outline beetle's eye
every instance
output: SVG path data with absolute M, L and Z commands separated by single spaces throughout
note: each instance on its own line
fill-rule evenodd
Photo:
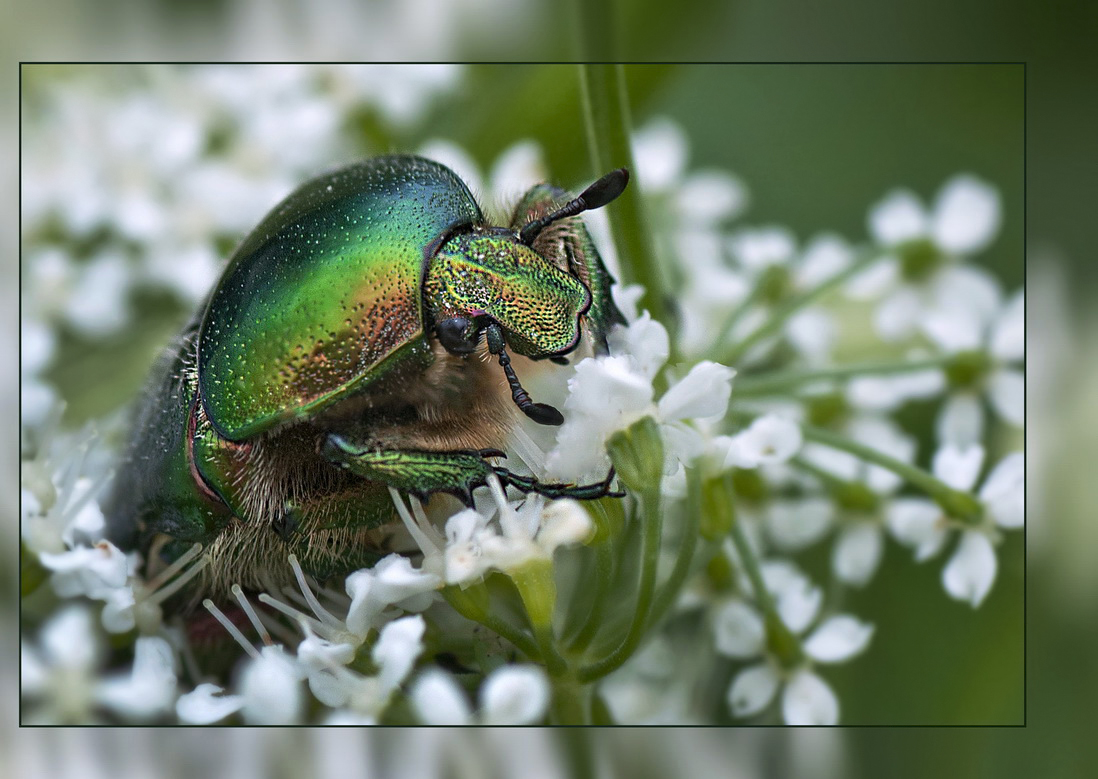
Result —
M 448 352 L 457 355 L 466 355 L 475 351 L 479 338 L 479 331 L 469 319 L 462 317 L 454 317 L 440 321 L 436 326 L 436 331 L 439 341 Z

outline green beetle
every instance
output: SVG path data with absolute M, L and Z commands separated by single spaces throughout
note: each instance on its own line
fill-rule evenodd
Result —
M 144 551 L 150 576 L 200 541 L 211 559 L 189 601 L 206 594 L 223 599 L 234 582 L 248 589 L 265 589 L 289 579 L 288 553 L 295 553 L 306 571 L 321 579 L 369 565 L 382 555 L 395 515 L 389 488 L 420 497 L 446 491 L 464 500 L 492 474 L 522 491 L 586 499 L 608 495 L 610 481 L 589 485 L 546 484 L 495 465 L 519 410 L 540 424 L 561 424 L 558 410 L 532 401 L 517 377 L 508 353 L 561 362 L 587 331 L 596 350 L 604 350 L 607 330 L 623 318 L 609 295 L 612 282 L 578 213 L 607 204 L 622 192 L 629 178 L 624 168 L 606 175 L 574 199 L 551 185 L 536 185 L 518 202 L 508 227 L 489 226 L 467 187 L 449 168 L 421 157 L 397 155 L 375 158 L 310 180 L 280 203 L 238 247 L 204 307 L 159 363 L 137 415 L 127 455 L 106 505 L 109 538 L 122 548 Z

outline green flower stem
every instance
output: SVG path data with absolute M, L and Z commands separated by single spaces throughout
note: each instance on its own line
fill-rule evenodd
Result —
M 580 682 L 571 674 L 554 676 L 551 681 L 551 696 L 550 719 L 552 725 L 592 725 L 591 708 L 591 687 Z
M 583 102 L 588 144 L 594 176 L 601 176 L 615 168 L 626 167 L 635 178 L 621 196 L 607 208 L 613 238 L 620 264 L 621 282 L 642 284 L 646 290 L 640 305 L 671 330 L 675 322 L 670 316 L 667 285 L 652 249 L 653 242 L 645 215 L 639 187 L 635 179 L 636 167 L 633 159 L 630 138 L 632 128 L 623 66 L 611 64 L 586 64 L 580 66 L 581 98 Z M 671 344 L 677 342 L 672 333 Z
M 863 257 L 852 262 L 850 266 L 826 280 L 817 287 L 787 301 L 773 311 L 769 319 L 752 332 L 741 341 L 735 344 L 722 355 L 718 361 L 727 365 L 734 365 L 753 347 L 760 342 L 776 334 L 789 319 L 802 309 L 818 300 L 885 256 L 875 250 L 866 253 Z
M 802 424 L 804 438 L 854 455 L 865 461 L 892 471 L 913 485 L 923 490 L 933 499 L 952 517 L 966 524 L 978 524 L 982 518 L 982 507 L 977 498 L 969 492 L 954 489 L 924 469 L 897 459 L 869 446 L 824 429 Z
M 595 547 L 595 577 L 592 607 L 581 629 L 569 645 L 569 650 L 577 654 L 586 650 L 602 625 L 606 599 L 610 589 L 613 576 L 614 560 L 613 542 L 609 539 L 604 539 Z
M 452 608 L 466 618 L 488 628 L 511 643 L 525 655 L 536 662 L 545 662 L 536 642 L 516 627 L 486 609 L 466 592 L 455 586 L 447 586 L 440 592 Z M 482 587 L 483 583 L 470 587 Z
M 804 657 L 799 641 L 781 619 L 774 602 L 765 584 L 759 562 L 749 544 L 738 518 L 734 518 L 730 532 L 741 565 L 751 583 L 757 605 L 763 613 L 767 634 L 768 647 L 777 655 L 783 666 L 788 668 L 797 665 Z
M 887 375 L 946 367 L 953 357 L 945 355 L 940 357 L 902 362 L 878 362 L 858 363 L 815 369 L 776 372 L 755 376 L 736 377 L 735 392 L 737 398 L 778 394 L 793 390 L 802 385 L 818 381 L 846 379 L 851 377 Z
M 660 590 L 656 597 L 649 623 L 653 625 L 659 622 L 678 596 L 689 573 L 694 559 L 699 534 L 700 518 L 702 512 L 701 499 L 701 474 L 697 467 L 686 468 L 688 495 L 688 501 L 682 531 L 682 539 L 678 555 L 669 577 Z
M 556 649 L 555 638 L 553 634 L 552 617 L 556 601 L 556 589 L 551 558 L 535 558 L 528 561 L 508 573 L 521 598 L 543 658 L 550 673 L 555 676 L 565 672 L 567 664 Z
M 659 486 L 657 481 L 655 487 L 644 490 L 640 495 L 643 512 L 642 549 L 642 565 L 635 612 L 631 624 L 624 640 L 610 655 L 579 670 L 577 676 L 580 682 L 591 682 L 608 674 L 622 665 L 635 651 L 642 637 L 650 615 L 654 597 L 662 528 L 662 511 Z

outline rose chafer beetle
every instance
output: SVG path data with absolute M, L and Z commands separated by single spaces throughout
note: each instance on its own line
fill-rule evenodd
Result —
M 525 492 L 589 500 L 609 494 L 610 480 L 590 485 L 546 484 L 497 464 L 518 410 L 544 426 L 563 422 L 557 408 L 533 402 L 517 378 L 509 353 L 560 362 L 578 346 L 585 329 L 595 350 L 604 350 L 607 330 L 623 318 L 609 295 L 612 280 L 578 214 L 607 204 L 622 192 L 629 178 L 624 168 L 608 173 L 575 198 L 545 183 L 524 194 L 506 227 L 490 226 L 465 184 L 449 168 L 424 158 L 393 154 L 355 164 L 308 181 L 279 204 L 238 247 L 206 303 L 157 366 L 137 415 L 128 451 L 107 503 L 109 536 L 119 547 L 144 551 L 150 576 L 199 541 L 211 560 L 193 590 L 192 605 L 202 593 L 223 598 L 233 582 L 254 591 L 288 580 L 287 554 L 294 552 L 306 571 L 321 579 L 373 564 L 395 513 L 389 488 L 420 497 L 446 491 L 470 503 L 472 490 L 492 475 Z

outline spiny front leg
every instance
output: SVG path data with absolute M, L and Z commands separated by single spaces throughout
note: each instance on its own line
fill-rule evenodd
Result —
M 540 482 L 536 478 L 513 473 L 505 468 L 490 464 L 485 459 L 506 457 L 503 453 L 493 449 L 440 452 L 402 450 L 379 450 L 351 442 L 338 435 L 330 434 L 322 447 L 322 453 L 329 461 L 365 479 L 382 483 L 403 492 L 422 498 L 433 492 L 445 492 L 456 496 L 468 505 L 472 505 L 472 490 L 485 484 L 491 475 L 496 475 L 504 485 L 511 485 L 523 492 L 533 492 L 552 498 L 597 499 L 605 496 L 620 497 L 625 493 L 611 491 L 610 487 L 614 474 L 612 469 L 605 480 L 594 484 L 582 485 Z

